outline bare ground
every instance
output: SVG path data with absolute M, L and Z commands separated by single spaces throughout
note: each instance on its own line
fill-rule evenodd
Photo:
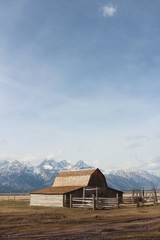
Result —
M 105 210 L 95 210 L 97 211 L 82 209 L 50 208 L 48 207 L 31 207 L 28 202 L 21 201 L 9 202 L 0 202 L 0 240 L 12 239 L 14 240 L 18 239 L 21 240 L 37 239 L 52 240 L 69 240 L 76 239 L 74 240 L 103 239 L 117 239 L 124 240 L 122 239 L 147 240 L 160 240 L 160 205 L 136 208 L 137 207 L 124 207 L 119 209 Z

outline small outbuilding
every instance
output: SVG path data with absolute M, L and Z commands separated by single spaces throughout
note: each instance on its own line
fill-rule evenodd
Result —
M 110 197 L 112 198 L 118 196 L 121 200 L 123 193 L 123 192 L 108 187 L 105 177 L 99 169 L 95 169 L 90 169 L 74 171 L 64 171 L 62 172 L 56 177 L 52 187 L 36 191 L 31 193 L 30 201 L 30 205 L 38 206 L 42 206 L 65 207 L 69 207 L 69 203 L 70 195 L 71 193 L 73 197 L 88 197 L 92 196 L 92 194 L 99 197 Z

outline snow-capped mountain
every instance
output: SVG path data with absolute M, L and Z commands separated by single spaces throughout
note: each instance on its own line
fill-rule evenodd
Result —
M 73 169 L 78 170 L 79 169 L 83 169 L 92 168 L 92 167 L 87 165 L 84 161 L 81 160 L 77 162 L 73 167 Z
M 32 172 L 34 167 L 29 163 L 26 163 L 20 162 L 16 160 L 12 162 L 6 161 L 1 161 L 0 168 L 0 172 L 2 175 L 4 171 L 5 172 L 9 174 L 14 173 L 12 172 L 16 172 L 19 173 L 23 171 L 26 172 Z
M 0 192 L 28 192 L 51 186 L 55 178 L 60 171 L 67 170 L 74 170 L 91 168 L 91 166 L 87 165 L 84 161 L 80 160 L 76 164 L 72 164 L 65 160 L 58 162 L 53 159 L 49 160 L 44 160 L 36 167 L 28 163 L 21 162 L 16 160 L 12 162 L 6 161 L 0 161 Z M 145 171 L 133 170 L 123 171 L 125 170 L 121 170 L 114 172 L 110 172 L 109 174 L 105 174 L 108 186 L 117 189 L 124 191 L 134 189 L 148 189 L 155 188 L 160 189 L 160 175 L 158 176 L 152 173 Z M 103 169 L 100 170 L 103 172 Z
M 34 173 L 34 168 L 31 164 L 27 163 L 23 163 L 16 160 L 12 162 L 5 161 L 1 161 L 0 164 L 0 192 L 28 192 L 32 190 L 32 189 L 36 189 L 40 187 L 40 186 L 45 187 L 46 187 L 46 185 L 41 175 L 37 174 Z
M 147 172 L 149 171 L 133 170 L 119 170 L 115 172 L 112 172 L 106 175 L 106 178 L 109 185 L 114 188 L 116 187 L 122 190 L 141 189 L 148 189 L 155 188 L 159 189 L 160 187 L 160 176 L 158 176 L 153 173 Z
M 60 171 L 64 170 L 68 170 L 72 168 L 72 165 L 65 160 L 58 162 L 57 162 L 53 159 L 49 160 L 45 160 L 38 165 L 35 169 L 34 172 L 42 176 L 42 177 L 47 185 L 52 185 L 53 181 Z
M 87 165 L 84 161 L 79 161 L 74 165 L 65 160 L 58 162 L 53 159 L 49 160 L 45 160 L 35 168 L 35 172 L 40 174 L 43 178 L 44 179 L 46 184 L 48 185 L 52 185 L 53 181 L 60 171 L 67 170 L 75 170 L 82 169 L 91 168 L 91 167 Z
M 88 168 L 92 168 L 82 161 L 78 162 L 74 165 L 65 160 L 58 162 L 53 159 L 50 160 L 46 160 L 42 161 L 39 165 L 35 167 L 28 163 L 20 162 L 16 160 L 12 162 L 6 161 L 0 161 L 0 192 L 29 192 L 33 190 L 40 189 L 46 187 L 51 186 L 55 178 L 58 174 L 60 171 L 67 170 L 74 170 Z

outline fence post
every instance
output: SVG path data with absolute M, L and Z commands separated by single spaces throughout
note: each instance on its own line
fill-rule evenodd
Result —
M 158 201 L 156 190 L 154 187 L 154 203 L 155 205 Z
M 95 210 L 95 197 L 93 193 L 92 195 L 93 206 L 93 210 Z
M 118 209 L 119 207 L 119 194 L 116 194 L 117 204 Z
M 66 194 L 64 194 L 63 197 L 63 207 L 66 207 Z
M 137 207 L 141 206 L 140 205 L 138 193 L 137 191 L 136 195 Z
M 99 208 L 99 204 L 98 193 L 98 188 L 96 186 L 96 207 Z
M 70 208 L 72 208 L 72 194 L 70 194 Z
M 135 197 L 135 191 L 133 189 L 132 194 L 133 200 Z

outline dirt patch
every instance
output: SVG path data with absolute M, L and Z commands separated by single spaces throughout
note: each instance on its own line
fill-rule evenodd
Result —
M 20 202 L 18 203 L 6 203 L 0 204 L 0 239 L 5 240 L 9 239 L 14 240 L 31 239 L 52 240 L 72 240 L 107 239 L 131 239 L 138 240 L 142 239 L 147 240 L 160 240 L 160 206 L 149 207 L 145 208 L 137 208 L 119 209 L 99 211 L 77 209 L 30 207 L 28 203 Z

